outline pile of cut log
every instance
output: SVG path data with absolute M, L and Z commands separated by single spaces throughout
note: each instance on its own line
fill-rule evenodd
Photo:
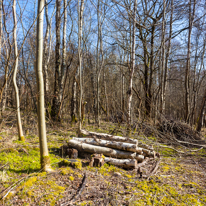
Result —
M 159 154 L 154 151 L 153 147 L 142 143 L 138 143 L 138 140 L 133 139 L 125 137 L 111 135 L 102 133 L 90 132 L 85 130 L 81 130 L 81 137 L 75 137 L 68 141 L 68 148 L 74 148 L 81 152 L 85 152 L 93 154 L 102 154 L 104 157 L 104 161 L 111 164 L 125 168 L 138 168 L 138 163 L 142 163 L 145 159 L 159 157 Z

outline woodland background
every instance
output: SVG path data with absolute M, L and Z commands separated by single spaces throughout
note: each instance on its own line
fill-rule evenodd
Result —
M 131 113 L 131 124 L 140 120 L 151 118 L 155 122 L 164 117 L 184 121 L 195 126 L 204 116 L 204 106 L 206 94 L 205 83 L 205 1 L 201 0 L 180 1 L 176 0 L 160 1 L 138 1 L 134 12 L 134 1 L 84 1 L 82 37 L 81 45 L 82 65 L 80 70 L 82 75 L 82 82 L 79 84 L 78 55 L 78 14 L 76 1 L 45 1 L 44 36 L 43 70 L 45 89 L 45 104 L 47 111 L 47 118 L 57 121 L 63 120 L 72 121 L 77 121 L 79 108 L 80 86 L 82 87 L 82 101 L 83 113 L 99 122 L 99 118 L 118 122 L 127 121 Z M 21 110 L 27 113 L 37 111 L 37 93 L 35 73 L 37 1 L 17 1 L 17 40 L 19 60 L 17 79 L 17 83 L 19 90 Z M 1 110 L 3 114 L 6 108 L 15 108 L 15 95 L 11 79 L 15 60 L 13 35 L 14 27 L 11 1 L 1 1 L 1 82 Z M 129 110 L 129 101 L 132 102 Z

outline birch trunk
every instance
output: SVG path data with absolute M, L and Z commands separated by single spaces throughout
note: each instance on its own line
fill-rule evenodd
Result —
M 16 33 L 17 27 L 16 10 L 16 0 L 13 0 L 13 13 L 14 29 L 13 33 L 14 45 L 14 52 L 15 62 L 15 66 L 13 74 L 13 83 L 15 91 L 16 102 L 17 116 L 17 124 L 18 130 L 19 140 L 24 141 L 24 137 L 22 127 L 20 112 L 20 107 L 19 94 L 19 90 L 16 82 L 16 78 L 18 66 L 18 51 L 17 44 Z
M 82 96 L 82 70 L 81 72 L 82 68 L 82 51 L 81 47 L 82 31 L 83 18 L 84 4 L 84 0 L 78 0 L 78 50 L 79 66 L 79 83 L 80 87 L 79 102 L 79 132 L 81 129 L 82 123 L 81 116 L 82 118 L 81 112 Z M 80 2 L 80 6 L 79 4 Z
M 99 115 L 100 109 L 100 87 L 99 83 L 100 81 L 100 77 L 101 71 L 103 67 L 103 60 L 104 62 L 103 53 L 102 35 L 102 11 L 102 6 L 100 6 L 100 1 L 98 0 L 97 10 L 98 28 L 98 32 L 97 49 L 97 101 L 96 122 L 99 128 L 100 124 L 100 113 Z M 99 48 L 100 45 L 100 50 Z M 100 58 L 101 55 L 101 60 Z
M 103 140 L 95 138 L 76 138 L 74 137 L 73 139 L 78 141 L 83 142 L 88 144 L 100 146 L 107 147 L 115 149 L 117 149 L 125 151 L 135 152 L 139 154 L 142 154 L 142 148 L 137 147 L 137 144 L 134 144 L 122 142 L 116 142 L 105 140 Z
M 97 138 L 108 140 L 122 142 L 126 142 L 136 144 L 138 143 L 138 140 L 133 139 L 125 137 L 117 136 L 115 136 L 103 133 L 90 132 L 85 130 L 82 130 L 80 131 L 81 135 L 89 137 L 99 137 Z
M 132 94 L 133 78 L 135 66 L 135 40 L 136 24 L 136 14 L 137 4 L 137 0 L 134 0 L 134 4 L 133 19 L 133 26 L 132 43 L 132 63 L 131 67 L 129 83 L 128 96 L 128 107 L 127 111 L 128 115 L 128 130 L 130 130 L 132 120 L 131 117 L 131 110 L 132 98 Z
M 76 140 L 69 140 L 68 142 L 68 146 L 71 147 L 76 148 L 78 150 L 91 153 L 95 153 L 102 154 L 106 156 L 123 159 L 129 158 L 127 159 L 135 159 L 139 161 L 145 160 L 143 155 L 138 155 L 135 153 L 131 152 L 127 152 L 118 150 L 105 147 L 96 146 L 80 142 Z
M 64 16 L 63 33 L 63 38 L 62 42 L 63 46 L 62 53 L 62 58 L 61 75 L 61 81 L 59 97 L 61 103 L 60 104 L 58 115 L 60 119 L 61 117 L 62 110 L 64 91 L 64 85 L 66 78 L 66 76 L 67 72 L 65 72 L 66 68 L 66 30 L 67 26 L 66 28 L 67 22 L 67 0 L 64 0 Z
M 166 5 L 165 0 L 163 0 L 163 11 L 162 28 L 162 53 L 161 70 L 161 99 L 160 112 L 163 114 L 165 114 L 164 102 L 165 96 L 165 89 L 164 84 L 165 86 L 164 77 L 166 71 L 165 70 L 165 9 Z
M 44 8 L 44 0 L 38 0 L 38 11 L 37 16 L 38 14 L 37 25 L 37 35 L 36 64 L 36 70 L 35 68 L 37 84 L 38 100 L 37 105 L 38 103 L 38 128 L 39 134 L 40 152 L 40 156 L 41 168 L 45 171 L 51 171 L 49 153 L 48 154 L 48 149 L 46 135 L 45 112 L 44 103 L 44 85 L 42 68 L 43 56 L 43 28 Z
M 108 163 L 113 165 L 122 167 L 127 169 L 130 168 L 136 169 L 137 167 L 137 160 L 135 159 L 117 159 L 113 158 L 105 157 L 104 161 L 106 162 L 104 163 Z
M 166 103 L 166 92 L 167 86 L 168 70 L 168 63 L 170 54 L 171 46 L 172 33 L 173 17 L 173 0 L 171 0 L 171 7 L 170 22 L 169 40 L 168 44 L 168 48 L 166 53 L 165 66 L 165 70 L 163 84 L 163 113 L 165 113 Z
M 52 20 L 55 10 L 54 8 L 51 18 L 49 19 L 48 13 L 48 9 L 47 0 L 45 0 L 45 5 L 46 3 L 45 10 L 46 21 L 47 23 L 46 32 L 44 42 L 44 46 L 43 63 L 44 80 L 45 96 L 45 103 L 47 114 L 47 116 L 49 116 L 51 111 L 48 111 L 48 108 L 50 104 L 48 96 L 49 94 L 49 81 L 48 66 L 50 58 L 51 46 L 51 28 Z M 49 35 L 50 36 L 49 45 L 48 43 Z

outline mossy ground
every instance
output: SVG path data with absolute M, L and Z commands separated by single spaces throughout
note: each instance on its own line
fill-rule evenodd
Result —
M 129 171 L 107 164 L 100 168 L 95 168 L 87 166 L 80 168 L 75 168 L 68 166 L 59 167 L 58 163 L 64 160 L 59 154 L 58 150 L 71 136 L 75 136 L 77 128 L 61 127 L 48 129 L 47 136 L 51 163 L 55 173 L 45 173 L 40 171 L 39 143 L 38 136 L 34 134 L 28 134 L 25 137 L 25 142 L 19 141 L 14 136 L 15 130 L 10 131 L 5 128 L 0 134 L 0 192 L 1 197 L 7 193 L 7 188 L 22 178 L 25 178 L 10 191 L 5 199 L 0 201 L 0 205 L 58 205 L 62 202 L 68 202 L 76 193 L 80 185 L 85 172 L 87 173 L 87 184 L 82 194 L 78 200 L 74 205 L 134 205 L 139 206 L 146 205 L 198 205 L 196 206 L 206 205 L 206 160 L 205 162 L 206 151 L 202 150 L 185 155 L 181 155 L 173 150 L 165 148 L 156 148 L 162 156 L 160 166 L 157 173 L 148 180 L 144 179 L 140 179 L 135 171 Z M 84 128 L 92 131 L 111 133 L 118 135 L 124 135 L 116 124 L 103 123 L 101 129 L 91 125 Z M 150 141 L 156 141 L 151 136 Z M 4 164 L 8 164 L 5 167 L 1 168 Z M 148 168 L 146 166 L 145 171 L 146 173 Z

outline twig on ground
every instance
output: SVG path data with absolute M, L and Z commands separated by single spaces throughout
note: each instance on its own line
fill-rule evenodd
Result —
M 66 203 L 62 203 L 61 206 L 66 206 L 73 205 L 73 204 L 79 197 L 83 191 L 85 187 L 87 178 L 87 174 L 85 172 L 83 179 L 82 178 L 82 183 L 79 188 L 76 194 L 72 197 L 70 201 Z
M 1 169 L 8 165 L 10 163 L 6 163 L 6 164 L 0 167 L 0 169 Z
M 7 193 L 6 194 L 1 196 L 0 199 L 1 201 L 1 199 L 5 199 L 10 192 L 19 184 L 26 179 L 32 176 L 37 174 L 42 171 L 42 169 L 40 170 L 36 173 L 34 173 L 30 174 L 25 177 L 23 177 L 19 180 L 14 183 L 1 192 L 1 194 L 5 193 L 7 190 Z
M 156 164 L 150 173 L 150 174 L 147 175 L 147 180 L 149 180 L 151 176 L 155 174 L 158 168 L 160 163 L 160 158 L 156 163 Z

